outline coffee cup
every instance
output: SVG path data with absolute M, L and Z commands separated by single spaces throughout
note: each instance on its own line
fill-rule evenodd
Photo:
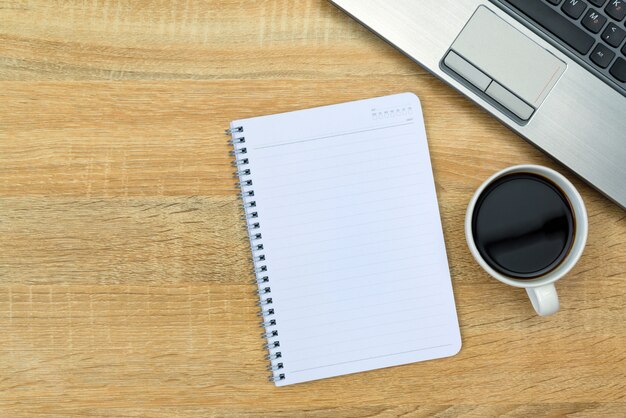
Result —
M 525 289 L 536 312 L 541 316 L 551 315 L 559 311 L 559 300 L 554 283 L 561 279 L 576 265 L 583 253 L 588 233 L 588 219 L 584 201 L 572 183 L 559 173 L 549 168 L 536 165 L 519 165 L 507 168 L 493 175 L 478 188 L 468 206 L 465 223 L 466 240 L 471 253 L 480 266 L 492 277 L 511 286 Z

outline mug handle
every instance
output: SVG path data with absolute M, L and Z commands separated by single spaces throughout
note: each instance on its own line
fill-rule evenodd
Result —
M 527 293 L 534 308 L 538 315 L 543 316 L 548 316 L 556 313 L 559 309 L 559 299 L 554 284 L 548 284 L 538 287 L 526 288 Z

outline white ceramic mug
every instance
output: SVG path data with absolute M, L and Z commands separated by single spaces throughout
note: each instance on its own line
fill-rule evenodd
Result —
M 481 267 L 494 278 L 506 284 L 516 287 L 525 289 L 536 312 L 541 316 L 551 315 L 559 311 L 559 300 L 554 283 L 565 276 L 575 265 L 583 253 L 588 234 L 588 223 L 587 212 L 582 198 L 574 186 L 563 176 L 557 172 L 546 167 L 535 165 L 519 165 L 507 168 L 493 175 L 480 186 L 469 203 L 465 223 L 465 232 L 468 245 L 473 256 Z M 492 268 L 483 258 L 478 250 L 473 237 L 472 224 L 473 215 L 479 198 L 486 188 L 496 180 L 502 177 L 514 173 L 529 173 L 538 175 L 547 179 L 558 186 L 562 190 L 569 201 L 573 211 L 575 222 L 574 239 L 568 255 L 558 266 L 545 274 L 531 279 L 519 279 L 504 275 Z

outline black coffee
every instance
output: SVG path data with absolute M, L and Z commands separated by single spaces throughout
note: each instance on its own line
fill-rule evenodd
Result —
M 516 278 L 529 279 L 545 274 L 558 266 L 567 255 L 572 245 L 574 235 L 575 221 L 569 201 L 560 188 L 545 178 L 534 174 L 516 173 L 506 175 L 492 183 L 480 196 L 477 202 L 472 221 L 473 235 L 478 250 L 485 261 L 494 269 L 502 274 Z

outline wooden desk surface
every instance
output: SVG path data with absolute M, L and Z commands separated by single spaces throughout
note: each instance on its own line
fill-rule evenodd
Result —
M 58 1 L 0 0 L 0 365 L 0 416 L 53 415 L 191 416 L 195 415 L 340 416 L 413 415 L 528 416 L 532 414 L 626 416 L 626 214 L 489 116 L 323 0 L 175 0 Z M 267 381 L 247 256 L 248 248 L 223 130 L 231 120 L 406 91 L 422 97 L 464 343 L 463 351 L 454 358 L 370 372 L 277 389 Z M 494 171 L 519 162 L 544 164 L 566 173 L 581 190 L 590 213 L 590 237 L 585 256 L 572 274 L 558 284 L 563 310 L 546 320 L 535 315 L 524 293 L 490 280 L 471 259 L 463 235 L 464 208 L 476 187 Z

